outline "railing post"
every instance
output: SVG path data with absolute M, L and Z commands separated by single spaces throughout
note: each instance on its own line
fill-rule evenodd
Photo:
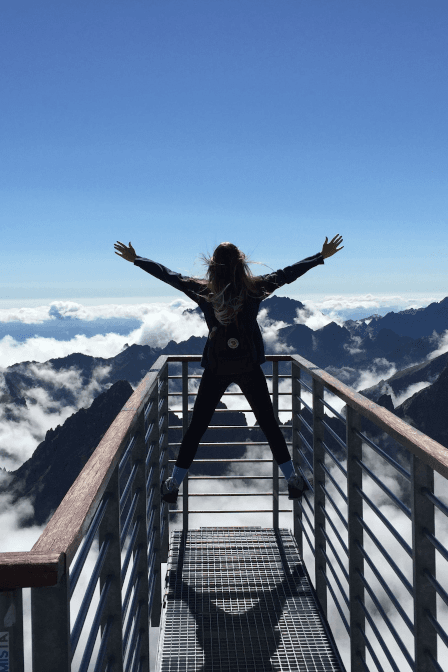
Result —
M 422 489 L 427 488 L 432 494 L 434 490 L 434 471 L 411 453 L 412 529 L 414 603 L 414 628 L 415 670 L 424 670 L 429 669 L 426 651 L 430 652 L 437 661 L 437 633 L 425 614 L 428 610 L 436 619 L 436 591 L 423 572 L 426 570 L 436 577 L 435 547 L 424 534 L 424 530 L 435 535 L 435 526 L 434 505 L 422 494 Z
M 189 425 L 188 400 L 188 360 L 184 360 L 182 363 L 182 436 L 185 436 Z M 188 531 L 188 471 L 183 481 L 183 530 L 186 535 Z
M 62 672 L 71 672 L 70 618 L 70 602 L 69 579 L 68 570 L 63 575 L 58 585 L 49 587 L 39 587 L 31 588 L 32 652 L 32 671 L 48 670 Z
M 300 397 L 301 393 L 300 374 L 300 368 L 294 360 L 291 360 L 291 366 L 292 384 L 291 388 L 292 414 L 292 439 L 293 453 L 292 457 L 294 466 L 299 466 L 299 448 L 301 444 L 299 433 L 301 429 L 301 422 L 299 415 L 301 412 L 301 406 Z M 303 557 L 303 538 L 302 527 L 298 521 L 302 519 L 302 511 L 297 500 L 293 500 L 293 532 L 297 545 L 300 556 Z
M 101 635 L 103 635 L 109 618 L 113 619 L 110 626 L 110 633 L 108 637 L 105 661 L 109 661 L 112 657 L 114 664 L 114 671 L 123 672 L 122 623 L 121 561 L 121 551 L 120 534 L 121 530 L 120 519 L 119 465 L 117 463 L 103 495 L 110 494 L 106 510 L 99 526 L 98 532 L 99 550 L 108 535 L 110 538 L 110 543 L 100 575 L 100 595 L 109 575 L 113 576 L 101 620 Z
M 158 407 L 159 445 L 160 453 L 163 457 L 160 467 L 162 472 L 165 467 L 164 480 L 169 476 L 168 429 L 168 360 L 159 373 L 158 402 Z M 162 563 L 166 563 L 168 558 L 169 544 L 169 504 L 165 503 L 163 516 L 161 516 L 161 543 L 160 550 Z
M 139 464 L 133 485 L 133 495 L 139 491 L 139 496 L 134 516 L 134 520 L 140 519 L 140 525 L 135 542 L 133 554 L 134 562 L 137 554 L 137 550 L 140 549 L 136 572 L 136 579 L 140 577 L 138 592 L 136 599 L 136 605 L 141 603 L 143 607 L 140 611 L 139 622 L 135 624 L 136 631 L 142 633 L 139 657 L 140 664 L 134 660 L 133 669 L 138 669 L 142 672 L 149 672 L 149 620 L 148 607 L 149 585 L 148 577 L 147 534 L 146 499 L 145 495 L 146 487 L 146 451 L 144 410 L 139 417 L 136 429 L 136 441 L 134 446 L 133 455 L 135 462 Z M 132 656 L 133 652 L 128 653 Z
M 151 516 L 154 512 L 153 522 L 154 530 L 153 541 L 153 545 L 156 555 L 153 571 L 155 576 L 155 582 L 150 615 L 151 627 L 159 627 L 160 625 L 162 594 L 161 577 L 161 509 L 160 486 L 161 472 L 159 442 L 159 421 L 158 406 L 159 402 L 158 389 L 158 381 L 153 393 L 145 409 L 146 421 L 145 425 L 148 427 L 148 440 L 150 447 L 150 461 L 148 465 L 152 475 L 150 483 L 148 484 L 147 493 L 148 499 L 153 492 L 152 506 L 148 514 L 148 520 Z
M 351 672 L 359 672 L 364 669 L 360 656 L 365 659 L 365 641 L 360 630 L 365 631 L 365 616 L 359 600 L 364 604 L 364 586 L 360 574 L 364 576 L 364 559 L 361 551 L 356 542 L 363 548 L 363 528 L 357 517 L 363 518 L 363 500 L 356 487 L 362 490 L 362 467 L 356 462 L 356 458 L 362 461 L 362 439 L 353 430 L 361 431 L 361 416 L 351 407 L 347 403 L 346 410 L 347 478 L 347 491 L 348 503 L 347 507 L 348 525 L 349 575 L 350 630 Z
M 273 469 L 273 530 L 279 530 L 279 486 L 278 465 L 274 457 L 272 461 Z M 278 360 L 272 360 L 272 393 L 273 397 L 272 400 L 274 415 L 279 425 L 278 406 Z
M 8 591 L 0 591 L 0 669 L 4 669 L 10 672 L 24 672 L 24 650 L 23 627 L 23 613 L 22 588 L 18 588 Z
M 325 517 L 322 508 L 325 508 L 325 494 L 320 487 L 320 483 L 325 484 L 325 472 L 322 465 L 326 459 L 323 445 L 324 429 L 322 422 L 324 415 L 324 406 L 321 400 L 324 396 L 324 384 L 313 377 L 312 383 L 313 395 L 313 463 L 314 485 L 314 524 L 315 546 L 315 588 L 318 599 L 324 614 L 327 616 L 327 594 L 326 583 L 322 572 L 326 574 L 326 562 L 324 553 L 326 549 L 326 541 L 322 529 L 325 529 Z

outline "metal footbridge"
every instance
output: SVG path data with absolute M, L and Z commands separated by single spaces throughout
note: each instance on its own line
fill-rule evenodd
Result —
M 267 376 L 276 416 L 289 414 L 291 424 L 283 427 L 295 466 L 315 482 L 300 500 L 289 501 L 285 483 L 265 441 L 201 442 L 197 457 L 182 484 L 177 504 L 167 505 L 160 497 L 160 483 L 166 478 L 188 424 L 189 397 L 194 397 L 200 373 L 191 374 L 188 367 L 200 363 L 201 355 L 160 356 L 119 413 L 30 551 L 0 553 L 0 672 L 171 672 L 334 671 L 383 670 L 448 671 L 448 553 L 447 504 L 448 450 L 299 355 L 266 355 L 273 374 Z M 252 458 L 199 459 L 204 446 L 220 446 L 220 455 L 248 451 Z M 217 461 L 234 465 L 232 476 L 193 475 Z M 232 497 L 250 497 L 256 507 L 232 507 Z M 206 430 L 245 431 L 251 427 L 221 424 Z M 346 414 L 339 413 L 329 402 L 336 396 L 346 404 Z M 181 425 L 168 425 L 171 410 L 181 414 Z M 30 614 L 24 610 L 24 589 L 31 589 Z M 225 498 L 226 507 L 212 508 L 210 502 L 212 497 Z M 368 421 L 382 441 L 362 427 Z M 215 413 L 235 413 L 235 408 L 217 409 Z M 216 486 L 203 493 L 203 483 Z M 193 526 L 198 519 L 208 526 Z

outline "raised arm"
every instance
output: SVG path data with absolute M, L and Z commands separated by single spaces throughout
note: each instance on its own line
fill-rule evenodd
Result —
M 114 245 L 115 249 L 119 251 L 114 253 L 133 263 L 137 255 L 135 251 L 130 242 L 128 247 L 119 241 Z M 121 252 L 121 254 L 118 253 Z
M 322 248 L 322 255 L 324 259 L 329 257 L 333 255 L 337 252 L 344 248 L 343 246 L 337 249 L 337 247 L 342 241 L 342 237 L 337 234 L 328 244 L 328 237 L 326 237 L 325 241 Z

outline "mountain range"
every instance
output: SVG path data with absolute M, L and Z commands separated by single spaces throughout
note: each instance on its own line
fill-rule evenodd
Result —
M 396 365 L 397 373 L 360 392 L 448 448 L 448 416 L 446 412 L 448 392 L 448 352 L 426 359 L 434 351 L 442 333 L 448 329 L 448 298 L 423 308 L 389 313 L 383 317 L 376 315 L 356 321 L 349 320 L 340 326 L 333 322 L 315 331 L 295 321 L 298 317 L 302 320 L 307 317 L 307 310 L 301 302 L 284 297 L 271 297 L 261 305 L 268 310 L 268 320 L 284 322 L 287 326 L 279 328 L 277 334 L 277 352 L 296 353 L 324 369 L 348 385 L 353 385 L 361 372 L 375 361 Z M 21 521 L 22 526 L 45 523 L 57 507 L 116 416 L 158 357 L 163 354 L 201 354 L 206 338 L 192 337 L 180 343 L 170 341 L 164 348 L 136 345 L 127 346 L 115 357 L 105 359 L 76 353 L 63 358 L 51 359 L 43 364 L 35 362 L 22 362 L 3 369 L 3 384 L 0 399 L 5 408 L 5 418 L 11 422 L 18 422 L 17 407 L 27 407 L 26 390 L 38 387 L 43 388 L 54 402 L 60 405 L 76 405 L 76 399 L 69 387 L 56 386 L 39 374 L 39 370 L 51 366 L 56 372 L 76 368 L 85 387 L 95 378 L 95 372 L 102 368 L 102 376 L 98 391 L 89 408 L 81 408 L 55 429 L 50 429 L 31 457 L 15 471 L 7 472 L 2 489 L 12 494 L 12 504 L 22 497 L 30 498 L 34 505 L 34 517 Z M 241 458 L 250 442 L 266 440 L 259 427 L 248 428 L 244 413 L 235 411 L 223 414 L 214 414 L 210 425 L 238 424 L 241 428 L 223 431 L 209 428 L 200 441 L 229 441 L 242 443 L 220 450 L 220 457 Z M 370 437 L 381 438 L 383 447 L 404 465 L 407 461 L 407 453 L 364 418 L 362 428 Z M 208 465 L 196 464 L 194 474 L 223 475 L 227 467 L 216 461 Z M 176 441 L 181 442 L 181 421 L 174 412 L 169 412 L 169 422 Z M 412 385 L 427 385 L 395 407 L 391 396 L 399 397 Z M 326 422 L 345 441 L 344 428 L 338 419 L 327 415 Z M 200 446 L 196 458 L 204 459 L 216 457 L 216 447 Z M 326 445 L 337 455 L 343 458 L 338 442 L 326 432 Z M 286 440 L 291 441 L 291 421 L 282 425 Z M 14 448 L 5 446 L 0 451 L 0 457 L 14 454 Z M 279 373 L 287 373 L 289 363 L 279 362 Z M 308 423 L 312 422 L 310 413 L 304 408 L 301 414 Z M 262 368 L 268 373 L 271 365 L 267 362 Z M 170 450 L 170 459 L 176 458 L 177 452 Z M 269 344 L 265 343 L 266 354 L 270 354 Z M 222 400 L 216 408 L 226 408 Z M 197 308 L 186 312 L 203 312 Z

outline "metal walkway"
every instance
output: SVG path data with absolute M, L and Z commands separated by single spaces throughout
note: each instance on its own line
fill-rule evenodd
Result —
M 328 626 L 318 606 L 294 538 L 289 530 L 257 527 L 203 527 L 187 531 L 177 530 L 171 532 L 161 620 L 161 625 L 156 668 L 157 672 L 191 671 L 200 672 L 279 672 L 344 671 Z

